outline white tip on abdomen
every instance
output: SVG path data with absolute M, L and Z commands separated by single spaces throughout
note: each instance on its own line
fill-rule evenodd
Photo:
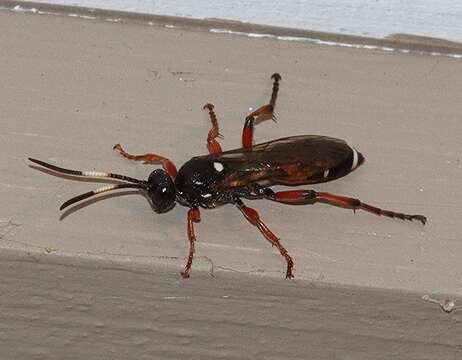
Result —
M 354 148 L 353 147 L 351 148 L 353 152 L 353 158 L 351 170 L 355 169 L 358 165 L 359 159 L 358 151 Z

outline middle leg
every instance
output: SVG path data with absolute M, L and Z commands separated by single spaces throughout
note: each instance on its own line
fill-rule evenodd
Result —
M 277 247 L 281 255 L 285 258 L 287 263 L 286 278 L 294 278 L 292 270 L 294 264 L 291 257 L 283 246 L 280 242 L 278 237 L 262 222 L 257 211 L 244 205 L 244 203 L 239 198 L 235 199 L 235 203 L 238 208 L 243 214 L 248 221 L 253 225 L 257 227 L 262 234 L 272 245 Z
M 208 134 L 207 139 L 207 147 L 210 154 L 222 154 L 222 149 L 216 138 L 224 138 L 219 132 L 218 120 L 214 111 L 214 104 L 207 103 L 203 108 L 204 110 L 207 109 L 209 113 L 210 119 L 212 123 L 212 127 Z

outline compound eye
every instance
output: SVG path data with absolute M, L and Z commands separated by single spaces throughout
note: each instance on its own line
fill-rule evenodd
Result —
M 175 193 L 174 189 L 171 189 L 167 186 L 159 186 L 151 195 L 152 204 L 156 212 L 161 213 L 165 212 L 171 209 L 175 202 Z

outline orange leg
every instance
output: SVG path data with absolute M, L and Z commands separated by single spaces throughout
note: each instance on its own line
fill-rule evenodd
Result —
M 285 258 L 287 263 L 286 278 L 294 278 L 292 270 L 294 265 L 291 257 L 283 246 L 280 242 L 278 237 L 262 222 L 257 211 L 244 205 L 240 198 L 235 201 L 236 205 L 246 218 L 252 225 L 256 226 L 263 235 L 272 245 L 277 247 L 281 255 Z
M 242 144 L 244 148 L 248 148 L 252 147 L 254 130 L 254 123 L 255 119 L 251 116 L 248 116 L 246 119 L 242 135 Z
M 392 218 L 398 218 L 404 220 L 416 220 L 425 225 L 427 220 L 425 216 L 421 215 L 411 215 L 382 209 L 364 203 L 357 199 L 333 194 L 325 192 L 316 192 L 312 190 L 298 190 L 274 192 L 270 189 L 260 190 L 264 197 L 278 202 L 289 204 L 307 204 L 317 202 L 324 202 L 333 205 L 353 209 L 354 211 L 358 209 L 373 213 L 379 216 L 386 216 Z
M 174 164 L 168 159 L 162 156 L 154 154 L 132 155 L 128 153 L 124 150 L 120 144 L 116 144 L 112 149 L 118 150 L 121 155 L 128 159 L 138 161 L 143 161 L 145 164 L 148 163 L 162 164 L 165 171 L 167 171 L 172 178 L 176 178 L 177 170 Z
M 200 217 L 200 212 L 198 208 L 191 208 L 188 212 L 187 232 L 190 245 L 188 259 L 184 271 L 180 272 L 183 278 L 189 278 L 189 273 L 191 269 L 193 259 L 195 251 L 195 243 L 196 239 L 194 229 L 194 222 L 200 222 L 201 218 Z
M 279 82 L 281 79 L 281 77 L 277 72 L 270 77 L 274 80 L 272 93 L 269 104 L 262 106 L 247 116 L 244 126 L 242 137 L 243 148 L 248 148 L 252 146 L 253 137 L 254 129 L 254 125 L 255 121 L 262 121 L 270 119 L 276 121 L 277 119 L 274 113 L 275 106 L 279 88 Z
M 210 154 L 222 154 L 222 149 L 216 138 L 224 138 L 219 132 L 218 120 L 214 111 L 214 105 L 209 103 L 203 106 L 203 108 L 208 110 L 211 122 L 212 122 L 212 127 L 208 134 L 207 139 L 207 147 Z

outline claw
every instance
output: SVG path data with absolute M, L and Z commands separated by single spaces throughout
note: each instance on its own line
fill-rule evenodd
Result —
M 420 221 L 423 225 L 426 225 L 427 219 L 425 216 L 421 215 L 412 215 L 411 218 L 411 220 L 416 220 Z
M 280 74 L 278 73 L 273 73 L 275 74 L 271 75 L 271 79 L 276 81 L 280 81 L 282 78 Z

